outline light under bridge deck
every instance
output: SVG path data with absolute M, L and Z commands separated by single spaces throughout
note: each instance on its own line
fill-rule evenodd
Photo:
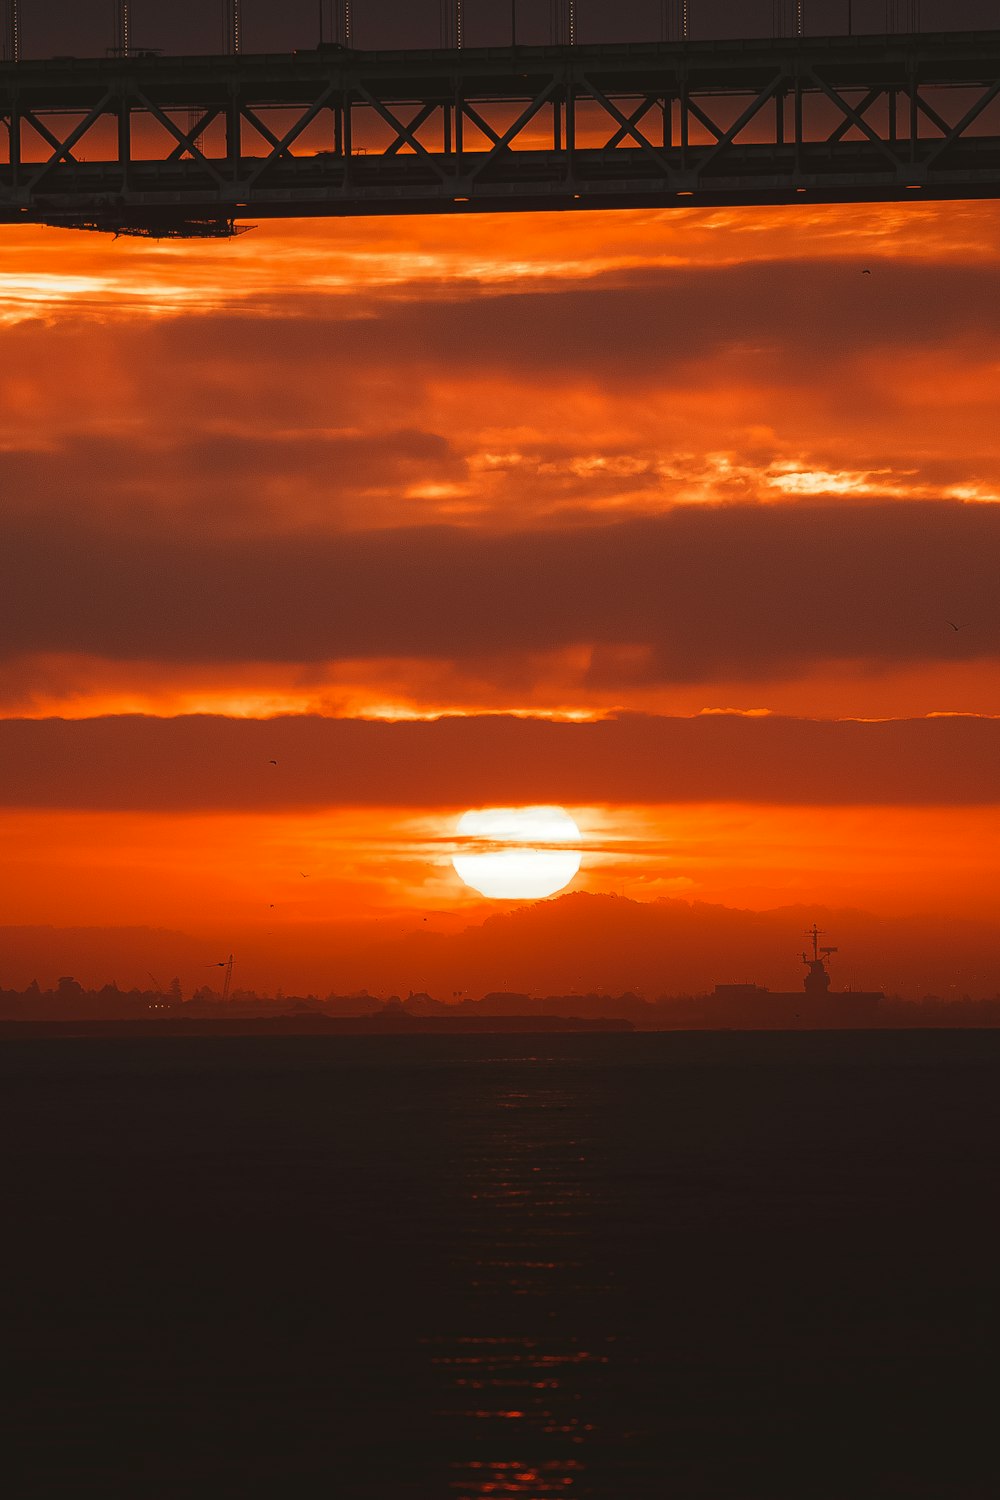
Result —
M 981 198 L 1000 196 L 1000 32 L 360 53 L 333 46 L 290 55 L 60 59 L 0 64 L 0 223 L 43 223 L 142 234 L 227 234 L 239 223 L 277 217 L 331 216 Z

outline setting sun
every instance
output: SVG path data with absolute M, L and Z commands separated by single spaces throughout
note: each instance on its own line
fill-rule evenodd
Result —
M 580 869 L 581 853 L 564 845 L 580 840 L 580 831 L 573 819 L 560 807 L 537 806 L 521 808 L 498 808 L 468 811 L 460 819 L 457 832 L 466 852 L 456 853 L 451 861 L 462 882 L 483 895 L 496 899 L 535 899 L 549 896 L 566 887 Z

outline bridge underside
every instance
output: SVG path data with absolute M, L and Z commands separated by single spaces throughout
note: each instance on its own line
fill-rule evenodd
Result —
M 334 47 L 288 56 L 68 59 L 0 65 L 0 223 L 42 223 L 151 235 L 226 235 L 242 220 L 289 217 L 980 198 L 1000 196 L 1000 32 L 935 35 L 358 54 Z

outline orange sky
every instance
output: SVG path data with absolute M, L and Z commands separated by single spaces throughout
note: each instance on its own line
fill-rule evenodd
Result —
M 5 520 L 0 667 L 4 913 L 10 927 L 107 928 L 78 966 L 85 982 L 139 982 L 143 965 L 113 929 L 163 926 L 221 952 L 244 942 L 244 984 L 333 983 L 317 934 L 327 922 L 455 932 L 491 910 L 450 868 L 454 823 L 467 806 L 561 801 L 581 824 L 585 860 L 573 890 L 746 908 L 857 907 L 893 920 L 935 912 L 994 922 L 997 879 L 1000 427 L 996 417 L 1000 211 L 993 204 L 912 206 L 271 224 L 228 244 L 146 244 L 64 232 L 10 228 L 0 240 L 0 459 Z M 39 937 L 37 977 L 52 980 Z

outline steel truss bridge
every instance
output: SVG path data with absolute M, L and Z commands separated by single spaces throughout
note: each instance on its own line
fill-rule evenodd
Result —
M 361 53 L 334 45 L 296 54 L 164 58 L 149 54 L 0 64 L 0 223 L 38 223 L 151 235 L 227 235 L 243 220 L 284 217 L 837 202 L 994 197 L 1000 195 L 1000 32 Z

